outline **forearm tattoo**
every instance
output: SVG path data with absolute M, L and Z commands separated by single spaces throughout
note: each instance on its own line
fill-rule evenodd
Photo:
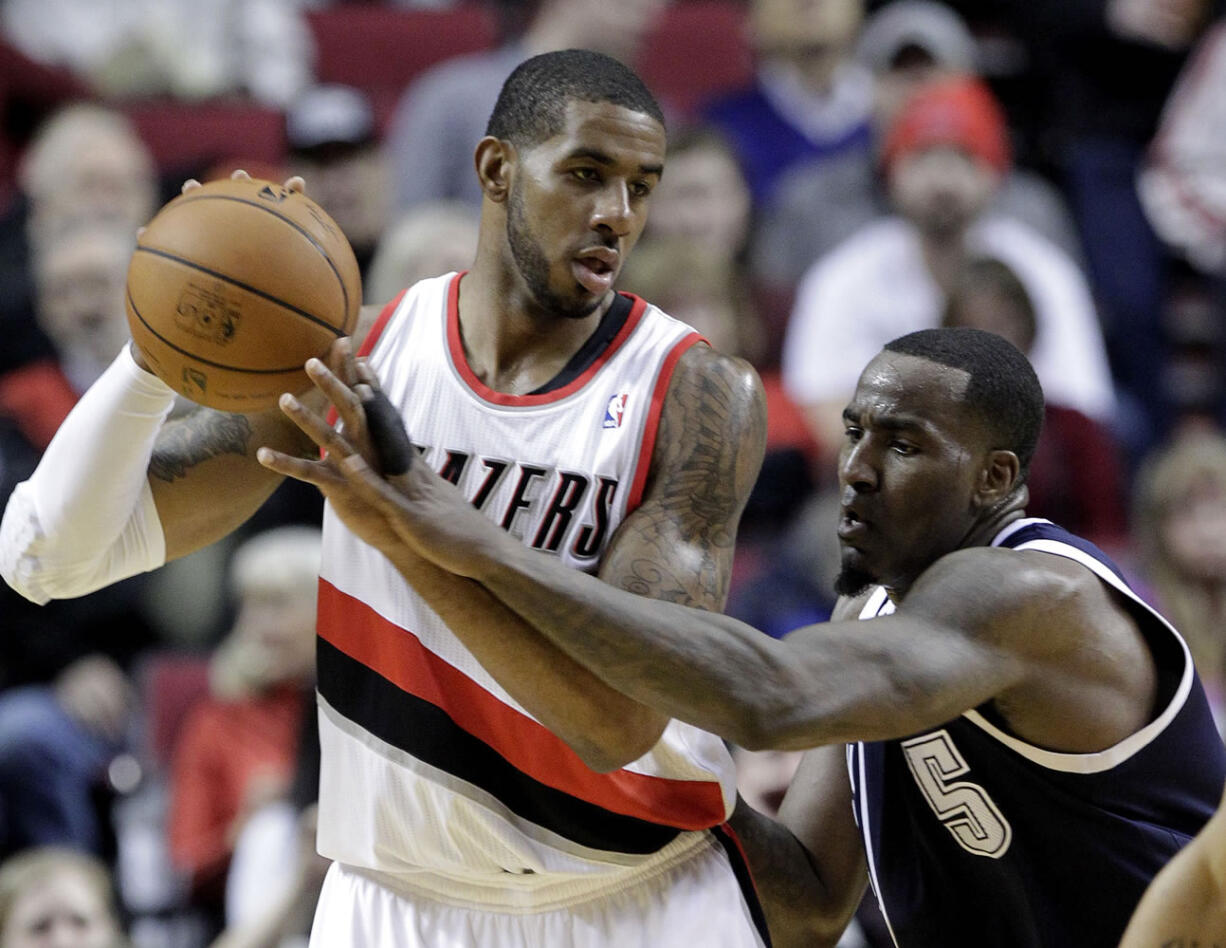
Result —
M 210 411 L 197 411 L 166 426 L 159 437 L 150 461 L 149 474 L 167 483 L 186 476 L 190 469 L 203 461 L 225 454 L 248 455 L 252 430 L 250 419 L 240 414 L 226 414 Z

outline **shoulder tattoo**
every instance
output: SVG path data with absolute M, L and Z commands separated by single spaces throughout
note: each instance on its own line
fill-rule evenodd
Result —
M 735 534 L 736 521 L 757 478 L 765 445 L 766 419 L 765 399 L 755 376 L 744 363 L 694 347 L 695 359 L 683 360 L 686 370 L 677 372 L 661 417 L 653 463 L 653 476 L 660 479 L 655 488 L 667 507 L 692 521 L 697 529 L 729 530 Z

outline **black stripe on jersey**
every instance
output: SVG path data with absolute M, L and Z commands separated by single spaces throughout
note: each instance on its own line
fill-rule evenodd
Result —
M 763 941 L 765 948 L 772 948 L 772 943 L 764 912 L 756 892 L 756 888 L 749 869 L 739 845 L 726 825 L 712 827 L 712 832 L 727 854 L 730 864 L 747 905 L 754 925 Z
M 317 640 L 318 684 L 320 693 L 335 710 L 383 741 L 494 796 L 519 817 L 588 848 L 619 853 L 647 855 L 658 851 L 678 836 L 678 829 L 612 812 L 548 786 L 519 771 L 491 747 L 457 726 L 442 709 L 401 689 L 321 638 Z

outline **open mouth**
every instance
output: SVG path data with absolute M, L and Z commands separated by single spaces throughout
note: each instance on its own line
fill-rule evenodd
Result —
M 618 258 L 617 252 L 609 249 L 601 248 L 587 251 L 576 257 L 572 264 L 572 269 L 578 282 L 593 294 L 603 294 L 611 288 L 615 277 Z
M 838 537 L 842 540 L 851 540 L 861 536 L 867 531 L 868 525 L 854 511 L 844 510 L 837 529 Z

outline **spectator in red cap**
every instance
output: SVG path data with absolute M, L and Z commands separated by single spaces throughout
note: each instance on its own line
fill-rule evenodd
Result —
M 1010 168 L 1010 152 L 1004 116 L 992 93 L 979 81 L 965 75 L 927 83 L 911 97 L 887 132 L 883 150 L 883 158 L 888 167 L 902 157 L 933 146 L 955 146 L 1002 175 Z
M 855 386 L 857 369 L 888 341 L 910 331 L 938 326 L 950 291 L 969 260 L 980 257 L 1000 259 L 1016 273 L 1034 303 L 1037 329 L 1031 357 L 1049 402 L 1070 407 L 1108 424 L 1114 420 L 1115 400 L 1101 333 L 1086 280 L 1069 255 L 1031 227 L 990 207 L 1010 166 L 1010 147 L 1002 110 L 983 82 L 969 76 L 952 76 L 921 86 L 900 110 L 884 135 L 883 168 L 893 212 L 868 224 L 812 265 L 799 286 L 783 349 L 783 381 L 794 401 L 803 406 L 824 451 L 832 457 L 842 439 L 842 411 Z

